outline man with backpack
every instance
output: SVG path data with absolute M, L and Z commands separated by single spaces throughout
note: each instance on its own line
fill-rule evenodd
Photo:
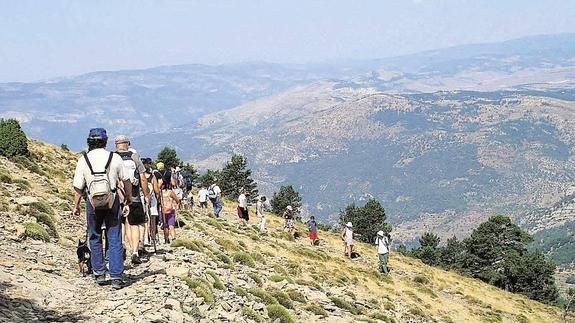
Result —
M 221 198 L 222 198 L 221 194 L 221 190 L 217 184 L 217 180 L 214 179 L 213 183 L 208 189 L 208 196 L 213 205 L 214 209 L 214 213 L 215 217 L 219 217 L 221 211 L 223 207 L 222 204 Z
M 140 197 L 140 189 L 143 190 L 146 207 L 150 207 L 150 193 L 148 189 L 148 184 L 145 172 L 146 170 L 138 154 L 130 150 L 130 141 L 128 137 L 124 135 L 120 135 L 115 138 L 116 153 L 122 158 L 124 170 L 124 175 L 129 177 L 132 184 L 132 203 L 129 213 L 126 218 L 127 225 L 126 227 L 130 245 L 132 252 L 131 260 L 132 264 L 142 264 L 141 257 L 146 255 L 144 244 L 145 227 L 146 219 L 143 202 Z
M 106 266 L 104 258 L 102 239 L 102 224 L 106 224 L 106 241 L 108 246 L 109 268 L 109 274 L 114 290 L 124 287 L 123 274 L 124 269 L 123 260 L 122 231 L 122 214 L 128 214 L 132 200 L 132 186 L 128 174 L 124 174 L 123 163 L 120 156 L 106 150 L 108 137 L 105 128 L 92 128 L 89 133 L 87 140 L 88 152 L 83 154 L 79 159 L 76 166 L 73 182 L 75 192 L 74 199 L 74 215 L 79 216 L 81 212 L 80 203 L 83 197 L 86 202 L 87 233 L 89 240 L 91 255 L 90 259 L 96 282 L 103 286 L 106 282 Z
M 205 214 L 205 211 L 207 208 L 208 191 L 205 185 L 203 186 L 202 186 L 198 193 L 198 196 L 199 206 L 201 209 L 202 214 L 206 215 Z
M 266 226 L 265 210 L 264 203 L 266 202 L 266 198 L 265 196 L 261 196 L 258 200 L 256 204 L 256 213 L 260 220 L 258 224 L 258 229 L 259 227 L 260 232 L 262 232 L 266 231 L 265 224 Z

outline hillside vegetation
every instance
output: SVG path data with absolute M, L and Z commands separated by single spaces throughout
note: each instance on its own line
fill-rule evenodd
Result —
M 28 146 L 32 156 L 30 161 L 0 159 L 1 184 L 0 233 L 0 320 L 14 321 L 55 320 L 102 322 L 107 321 L 137 322 L 144 321 L 204 321 L 262 322 L 266 321 L 337 322 L 362 321 L 401 322 L 561 322 L 560 308 L 545 305 L 460 275 L 428 266 L 417 260 L 392 252 L 390 258 L 391 276 L 385 277 L 377 273 L 375 247 L 358 242 L 357 250 L 363 256 L 353 261 L 344 258 L 342 243 L 337 234 L 320 231 L 321 246 L 311 247 L 307 238 L 295 239 L 281 231 L 282 220 L 274 215 L 268 215 L 269 233 L 262 234 L 251 228 L 237 228 L 234 202 L 226 201 L 222 220 L 198 212 L 181 212 L 179 216 L 183 223 L 177 240 L 170 246 L 163 245 L 160 253 L 151 257 L 150 261 L 137 267 L 127 267 L 126 278 L 129 286 L 116 293 L 108 287 L 98 287 L 93 280 L 78 273 L 75 251 L 76 240 L 84 237 L 83 217 L 74 218 L 69 210 L 70 182 L 77 155 L 36 141 L 30 141 Z M 303 234 L 306 229 L 299 224 L 297 230 Z

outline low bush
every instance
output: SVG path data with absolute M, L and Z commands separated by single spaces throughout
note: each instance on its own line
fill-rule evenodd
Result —
M 342 309 L 346 310 L 355 315 L 359 314 L 359 312 L 358 308 L 345 300 L 339 297 L 335 296 L 331 296 L 330 299 L 333 303 L 336 306 Z
M 295 321 L 289 312 L 286 308 L 279 304 L 274 304 L 267 306 L 268 315 L 272 322 L 278 320 L 279 318 L 280 323 L 295 323 Z
M 272 288 L 267 290 L 269 291 L 268 292 L 276 299 L 278 303 L 287 308 L 292 309 L 293 309 L 293 302 L 287 293 L 284 292 L 278 289 Z
M 239 287 L 234 287 L 234 293 L 239 296 L 246 297 L 246 298 L 249 297 L 250 294 L 243 288 Z
M 251 278 L 258 286 L 262 286 L 263 284 L 263 283 L 259 275 L 260 274 L 258 274 L 254 272 L 251 272 L 247 274 L 249 278 Z
M 206 271 L 207 272 L 205 273 L 209 275 L 214 279 L 214 281 L 212 285 L 215 288 L 221 290 L 225 290 L 225 286 L 224 285 L 216 273 L 210 270 Z
M 278 302 L 271 294 L 262 289 L 258 288 L 251 288 L 247 290 L 249 293 L 262 300 L 265 304 L 269 305 L 270 304 L 277 304 Z
M 54 214 L 53 208 L 44 200 L 40 199 L 40 200 L 33 202 L 28 205 L 31 214 L 37 213 L 41 213 Z
M 30 238 L 36 240 L 41 240 L 47 242 L 51 241 L 50 240 L 50 236 L 48 233 L 40 224 L 32 222 L 28 222 L 24 223 L 25 232 L 25 236 L 26 238 Z
M 306 297 L 300 292 L 298 290 L 292 289 L 288 289 L 287 292 L 288 296 L 294 301 L 296 301 L 302 303 L 306 303 L 307 301 Z
M 415 316 L 423 318 L 427 318 L 427 316 L 423 310 L 416 306 L 411 306 L 408 311 L 411 314 Z
M 328 314 L 326 310 L 320 306 L 314 303 L 311 303 L 304 308 L 305 310 L 319 316 L 324 317 L 324 318 L 328 316 Z
M 189 240 L 177 239 L 172 241 L 171 246 L 172 247 L 184 247 L 187 249 L 198 252 L 203 252 L 205 246 L 204 242 L 203 242 L 199 240 Z
M 59 237 L 54 219 L 50 214 L 44 213 L 33 213 L 33 215 L 36 219 L 38 223 L 46 225 L 48 228 L 48 232 L 52 237 L 57 238 Z
M 215 301 L 214 296 L 211 290 L 212 286 L 207 280 L 203 279 L 194 278 L 188 277 L 181 278 L 191 290 L 192 289 L 197 296 L 203 298 L 205 302 L 210 304 Z
M 8 183 L 8 184 L 12 183 L 12 177 L 8 174 L 1 171 L 0 172 L 0 182 L 4 183 Z
M 414 282 L 419 284 L 426 285 L 430 283 L 430 282 L 429 278 L 423 275 L 416 275 L 413 279 Z
M 288 280 L 289 279 L 285 277 L 280 275 L 274 274 L 270 276 L 269 279 L 270 280 L 274 282 L 279 282 L 284 280 Z
M 226 251 L 239 251 L 239 249 L 237 245 L 233 242 L 229 240 L 222 238 L 216 238 L 215 241 L 218 245 L 222 246 Z
M 242 314 L 247 318 L 252 320 L 258 323 L 263 323 L 266 321 L 265 320 L 262 315 L 261 315 L 251 308 L 246 306 L 243 306 L 241 310 Z
M 250 253 L 250 254 L 254 260 L 263 264 L 266 264 L 265 258 L 260 254 L 256 252 L 255 252 Z
M 249 253 L 243 252 L 235 252 L 232 256 L 235 262 L 238 263 L 251 267 L 255 267 L 255 262 L 251 255 Z
M 374 313 L 370 313 L 369 316 L 370 317 L 374 319 L 388 323 L 395 323 L 395 320 L 380 312 L 372 312 Z
M 323 288 L 317 282 L 309 280 L 301 279 L 296 279 L 295 283 L 302 286 L 306 286 L 314 288 L 321 291 Z

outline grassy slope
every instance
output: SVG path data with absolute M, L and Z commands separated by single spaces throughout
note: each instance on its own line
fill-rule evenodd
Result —
M 419 261 L 392 252 L 390 259 L 391 278 L 381 277 L 376 271 L 377 265 L 375 247 L 357 243 L 357 249 L 362 256 L 358 261 L 351 261 L 343 257 L 342 243 L 337 234 L 319 231 L 322 244 L 319 248 L 311 248 L 306 237 L 291 242 L 281 231 L 282 219 L 274 215 L 268 215 L 269 234 L 261 235 L 254 229 L 236 229 L 235 204 L 227 200 L 225 204 L 223 220 L 218 220 L 196 213 L 187 216 L 185 220 L 189 225 L 178 234 L 183 239 L 201 238 L 210 246 L 218 246 L 216 238 L 223 238 L 245 247 L 247 251 L 262 258 L 255 266 L 267 282 L 272 275 L 282 275 L 291 280 L 287 287 L 297 287 L 307 281 L 312 281 L 322 286 L 315 293 L 318 299 L 308 298 L 308 303 L 334 295 L 345 295 L 345 299 L 357 307 L 360 314 L 356 314 L 355 319 L 368 319 L 370 314 L 379 313 L 401 322 L 412 319 L 418 320 L 450 322 L 474 321 L 513 322 L 520 321 L 543 322 L 559 322 L 561 314 L 560 310 L 496 288 L 481 282 L 425 265 Z M 61 236 L 61 243 L 67 237 L 79 238 L 83 221 L 79 218 L 64 222 L 62 216 L 69 216 L 71 190 L 70 183 L 77 155 L 36 141 L 30 141 L 30 148 L 39 168 L 19 166 L 3 158 L 0 159 L 0 171 L 14 179 L 26 180 L 31 186 L 27 189 L 17 184 L 3 183 L 0 198 L 0 212 L 19 212 L 22 203 L 8 203 L 9 199 L 32 196 L 46 200 L 56 211 L 56 219 Z M 303 310 L 305 304 L 295 303 L 295 309 L 289 311 L 300 320 L 309 317 L 309 313 Z M 305 234 L 305 226 L 298 224 L 298 231 Z M 258 220 L 252 216 L 252 223 Z

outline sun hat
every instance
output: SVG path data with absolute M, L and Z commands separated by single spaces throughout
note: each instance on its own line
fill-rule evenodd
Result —
M 289 204 L 286 208 L 289 210 L 293 210 L 292 206 L 290 205 Z
M 380 231 L 377 232 L 377 235 L 380 236 L 384 236 L 384 232 L 380 230 Z
M 346 225 L 346 226 L 351 228 L 352 227 L 352 223 L 350 222 L 349 221 Z
M 90 139 L 108 139 L 107 133 L 105 129 L 103 128 L 94 128 L 90 129 L 88 137 Z
M 163 162 L 159 162 L 156 164 L 156 168 L 159 170 L 163 170 L 165 166 Z
M 130 143 L 130 142 L 129 138 L 125 135 L 119 135 L 115 137 L 115 144 L 126 143 Z

